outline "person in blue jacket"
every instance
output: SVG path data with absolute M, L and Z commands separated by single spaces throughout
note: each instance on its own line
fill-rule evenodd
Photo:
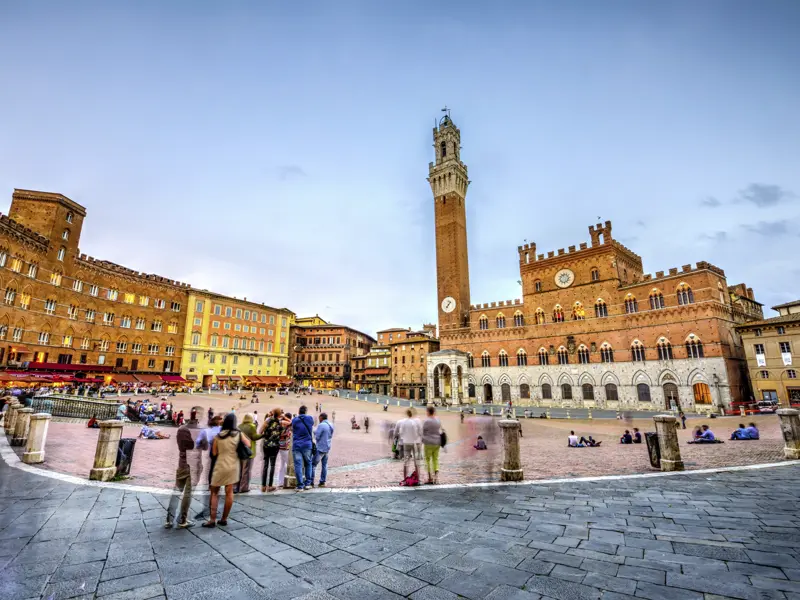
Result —
M 312 457 L 313 434 L 314 418 L 307 414 L 307 407 L 303 404 L 299 409 L 299 413 L 292 421 L 293 455 L 297 485 L 296 490 L 301 491 L 311 488 L 313 483 L 312 472 Z

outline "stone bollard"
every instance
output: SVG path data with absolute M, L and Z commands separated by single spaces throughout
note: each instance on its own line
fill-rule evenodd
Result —
M 398 399 L 397 401 L 397 405 L 399 408 L 400 404 L 400 402 Z
M 11 441 L 11 445 L 18 446 L 23 446 L 26 444 L 28 437 L 30 422 L 30 416 L 33 412 L 33 408 L 21 408 L 17 411 L 14 429 L 14 433 Z
M 503 433 L 504 455 L 504 462 L 501 471 L 501 481 L 523 481 L 523 473 L 521 462 L 519 440 L 521 429 L 520 421 L 512 419 L 504 419 L 498 422 Z
M 800 459 L 800 410 L 789 408 L 784 408 L 776 410 L 780 420 L 781 428 L 785 444 L 784 449 L 785 458 L 790 459 Z
M 593 418 L 592 411 L 590 407 L 588 410 L 587 418 L 590 420 L 594 419 Z
M 661 471 L 684 471 L 684 465 L 681 456 L 676 426 L 678 418 L 673 415 L 657 415 L 653 417 L 655 423 L 660 451 Z
M 283 489 L 295 489 L 297 486 L 296 472 L 295 472 L 293 451 L 291 447 L 289 450 L 288 461 L 286 472 L 283 484 Z
M 16 418 L 16 411 L 23 407 L 17 401 L 13 401 L 8 407 L 4 419 L 4 428 L 6 435 L 13 436 L 14 430 L 14 422 Z
M 569 409 L 567 409 L 566 414 L 566 419 L 571 419 L 571 417 Z
M 116 461 L 123 425 L 122 421 L 112 420 L 98 422 L 100 426 L 93 469 L 92 467 L 89 476 L 90 480 L 107 481 L 113 479 L 116 475 Z
M 546 418 L 549 419 L 551 418 L 551 413 L 549 408 L 547 408 L 546 413 Z
M 44 463 L 46 439 L 51 415 L 47 413 L 35 413 L 30 416 L 30 424 L 28 437 L 26 446 L 26 450 L 23 454 L 22 461 L 28 464 Z

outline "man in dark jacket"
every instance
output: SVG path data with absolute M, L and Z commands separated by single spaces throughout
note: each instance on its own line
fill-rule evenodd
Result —
M 312 462 L 313 430 L 314 422 L 313 417 L 307 414 L 307 407 L 303 404 L 299 409 L 299 414 L 292 421 L 293 457 L 295 468 L 295 474 L 297 482 L 296 490 L 301 491 L 311 488 L 313 483 L 312 472 Z
M 199 450 L 195 450 L 195 443 L 192 430 L 197 427 L 193 423 L 181 425 L 176 433 L 176 437 L 179 453 L 178 465 L 176 471 L 176 479 L 175 488 L 169 502 L 165 524 L 165 528 L 172 529 L 179 498 L 182 496 L 179 519 L 177 524 L 178 528 L 188 528 L 193 526 L 194 522 L 188 520 L 188 511 L 190 507 L 192 491 L 192 462 L 195 466 L 195 470 L 197 474 L 197 464 L 200 464 L 199 457 Z

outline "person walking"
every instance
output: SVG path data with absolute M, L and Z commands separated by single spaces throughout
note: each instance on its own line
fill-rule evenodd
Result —
M 368 433 L 369 427 L 369 418 L 370 417 L 366 416 L 364 418 L 364 423 L 365 433 Z
M 334 433 L 334 429 L 327 419 L 327 414 L 323 412 L 319 416 L 319 424 L 316 429 L 315 433 L 316 445 L 316 452 L 313 457 L 312 463 L 311 486 L 314 486 L 316 467 L 321 462 L 321 470 L 319 482 L 319 487 L 326 487 L 328 457 L 331 447 L 332 437 Z
M 299 409 L 299 415 L 292 420 L 293 456 L 297 484 L 296 491 L 302 491 L 306 489 L 310 489 L 313 482 L 311 479 L 312 473 L 312 449 L 314 444 L 312 431 L 314 423 L 314 418 L 307 414 L 307 407 L 303 404 Z
M 427 417 L 422 425 L 422 442 L 424 446 L 424 458 L 428 476 L 427 484 L 438 484 L 439 460 L 439 453 L 442 441 L 441 429 L 441 421 L 436 416 L 436 411 L 434 406 L 427 406 Z
M 221 430 L 221 426 L 223 419 L 222 415 L 213 415 L 209 421 L 209 427 L 201 431 L 195 443 L 195 449 L 208 452 L 208 466 L 207 481 L 210 488 L 215 461 L 216 459 L 212 452 L 213 441 Z M 206 514 L 210 509 L 210 494 L 203 510 L 194 516 L 197 520 L 205 518 Z
M 285 479 L 288 468 L 289 461 L 294 459 L 290 455 L 292 439 L 292 429 L 291 425 L 292 417 L 291 413 L 282 413 L 280 419 L 282 430 L 279 440 L 279 446 L 277 466 L 278 473 L 277 478 L 279 487 L 283 487 L 285 483 Z
M 215 438 L 212 445 L 212 453 L 216 458 L 211 481 L 210 494 L 210 513 L 209 520 L 201 525 L 206 528 L 217 527 L 217 513 L 220 488 L 225 486 L 225 499 L 222 519 L 218 520 L 220 525 L 225 526 L 233 504 L 233 486 L 240 480 L 240 460 L 237 450 L 240 440 L 246 447 L 251 448 L 251 441 L 237 429 L 235 413 L 229 413 L 224 418 L 220 432 Z
M 419 448 L 422 440 L 421 435 L 422 428 L 418 419 L 414 417 L 414 411 L 409 407 L 406 411 L 407 418 L 400 420 L 397 425 L 397 435 L 402 445 L 403 461 L 403 480 L 407 479 L 409 475 L 408 470 L 409 462 L 413 460 L 414 466 L 414 471 L 419 477 Z
M 251 458 L 241 461 L 241 477 L 239 482 L 234 488 L 234 493 L 249 493 L 252 464 L 256 458 L 257 448 L 257 440 L 261 439 L 262 435 L 258 434 L 257 427 L 251 414 L 245 414 L 239 429 L 251 442 Z
M 280 408 L 274 408 L 260 429 L 260 433 L 263 439 L 264 464 L 262 472 L 261 492 L 272 492 L 276 489 L 273 485 L 276 463 L 280 447 L 281 435 L 285 427 L 281 420 L 281 414 L 282 412 Z
M 682 410 L 679 415 L 682 425 L 682 429 L 686 429 L 686 416 L 684 412 Z
M 180 498 L 180 510 L 177 528 L 191 528 L 195 523 L 187 518 L 191 501 L 192 491 L 192 471 L 186 452 L 194 452 L 195 444 L 192 434 L 193 425 L 185 424 L 179 428 L 176 434 L 176 439 L 179 452 L 179 458 L 176 473 L 175 488 L 168 504 L 165 528 L 171 529 L 174 524 L 176 510 Z M 196 454 L 200 453 L 199 449 Z

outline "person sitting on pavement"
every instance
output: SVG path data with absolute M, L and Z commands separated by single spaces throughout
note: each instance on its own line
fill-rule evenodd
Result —
M 717 440 L 715 436 L 708 426 L 704 424 L 702 427 L 701 432 L 699 437 L 687 443 L 695 443 L 699 444 L 706 443 L 722 443 L 722 440 Z
M 633 441 L 634 444 L 641 444 L 642 442 L 642 436 L 638 428 L 634 428 Z
M 164 434 L 144 424 L 140 433 L 139 438 L 150 439 L 168 439 L 171 437 L 167 434 Z
M 620 441 L 621 444 L 632 444 L 633 442 L 633 438 L 629 430 L 625 430 L 624 434 L 621 436 Z
M 582 444 L 588 447 L 596 447 L 601 445 L 602 441 L 597 441 L 589 434 L 588 439 L 582 436 L 579 441 L 579 444 Z
M 755 423 L 751 422 L 746 429 L 748 435 L 748 439 L 755 440 L 759 440 L 760 436 L 759 431 L 756 426 Z
M 96 417 L 96 415 L 93 415 L 91 419 L 88 422 L 87 427 L 90 428 L 98 428 L 100 427 Z
M 585 445 L 580 442 L 577 436 L 574 431 L 570 431 L 570 435 L 568 437 L 568 447 L 585 447 Z
M 746 440 L 750 439 L 749 435 L 744 424 L 740 423 L 737 429 L 733 431 L 730 437 L 731 440 Z
M 476 444 L 474 445 L 474 449 L 479 450 L 486 450 L 488 449 L 486 443 L 483 438 L 480 434 L 477 438 Z

